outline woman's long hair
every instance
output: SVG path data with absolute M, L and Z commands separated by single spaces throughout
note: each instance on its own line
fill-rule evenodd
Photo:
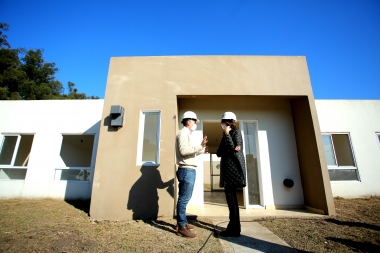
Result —
M 222 119 L 221 122 L 222 123 L 226 124 L 226 125 L 231 127 L 231 129 L 236 130 L 237 128 L 236 124 L 231 120 L 226 119 Z

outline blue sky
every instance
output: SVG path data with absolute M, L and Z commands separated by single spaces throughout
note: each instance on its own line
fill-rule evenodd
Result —
M 227 1 L 223 0 L 213 1 L 180 0 L 174 1 L 124 1 L 114 0 L 106 1 L 90 0 L 41 1 L 0 0 L 0 22 L 7 22 L 11 28 L 6 34 L 12 48 L 23 47 L 30 49 L 44 49 L 44 57 L 46 62 L 55 62 L 59 69 L 56 78 L 66 86 L 68 81 L 74 82 L 79 91 L 104 98 L 110 57 L 118 56 L 196 55 L 261 55 L 306 56 L 315 99 L 380 99 L 380 0 L 295 0 Z

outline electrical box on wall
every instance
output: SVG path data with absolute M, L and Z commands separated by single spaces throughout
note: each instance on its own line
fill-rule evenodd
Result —
M 112 105 L 111 108 L 110 112 L 111 120 L 111 126 L 116 127 L 122 127 L 123 125 L 124 112 L 124 108 L 122 106 L 118 105 Z

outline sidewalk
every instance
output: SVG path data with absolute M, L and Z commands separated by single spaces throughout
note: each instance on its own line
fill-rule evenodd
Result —
M 259 224 L 256 220 L 272 218 L 307 218 L 324 216 L 304 209 L 296 210 L 281 210 L 251 209 L 240 209 L 241 229 L 241 237 L 218 237 L 225 250 L 225 253 L 237 253 L 260 252 L 269 252 L 273 253 L 280 252 L 288 253 L 297 251 L 289 246 L 289 245 L 265 227 Z M 215 205 L 205 204 L 203 208 L 190 207 L 187 209 L 188 215 L 201 216 L 206 217 L 211 220 L 216 227 L 217 230 L 221 231 L 226 228 L 229 220 L 229 212 L 227 207 L 222 205 Z
M 220 242 L 225 250 L 224 253 L 242 253 L 255 252 L 292 253 L 296 253 L 297 251 L 289 246 L 288 244 L 278 237 L 265 227 L 264 227 L 257 222 L 247 221 L 241 221 L 241 237 L 219 237 Z M 226 219 L 221 220 L 213 219 L 214 224 L 218 230 L 224 230 L 229 222 L 224 220 Z

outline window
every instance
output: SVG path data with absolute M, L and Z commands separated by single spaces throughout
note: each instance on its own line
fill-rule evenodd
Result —
M 137 165 L 158 165 L 159 163 L 160 134 L 160 117 L 161 111 L 157 110 L 151 110 L 149 111 L 141 111 L 140 115 L 139 130 L 138 140 L 137 161 Z
M 257 135 L 257 122 L 243 122 L 244 140 L 244 144 L 246 159 L 247 174 L 248 188 L 247 186 L 248 194 L 248 205 L 260 205 L 261 202 L 260 197 L 259 174 L 258 164 Z
M 91 169 L 87 169 L 85 168 L 81 169 L 77 168 L 71 169 L 72 168 L 68 169 L 56 169 L 55 172 L 55 180 L 64 180 L 62 181 L 68 180 L 72 180 L 89 181 L 90 179 L 90 177 Z
M 0 148 L 0 179 L 5 179 L 24 180 L 26 175 L 28 163 L 34 135 L 7 134 L 3 136 Z
M 349 134 L 322 134 L 322 137 L 325 155 L 331 181 L 359 180 L 359 178 L 350 139 Z
M 55 173 L 54 180 L 73 180 L 86 181 L 90 180 L 90 176 L 92 167 L 92 160 L 94 141 L 94 135 L 62 135 L 62 144 L 60 154 L 60 156 L 66 167 L 64 168 L 56 168 Z
M 63 161 L 67 167 L 91 167 L 92 154 L 94 141 L 94 135 L 62 135 L 63 139 L 62 140 L 62 144 L 61 148 L 60 155 Z

